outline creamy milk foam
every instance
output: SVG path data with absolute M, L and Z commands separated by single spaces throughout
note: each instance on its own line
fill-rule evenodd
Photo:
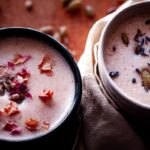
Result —
M 40 41 L 34 39 L 26 38 L 13 37 L 11 38 L 5 38 L 0 40 L 0 61 L 1 65 L 6 63 L 12 59 L 15 54 L 27 55 L 31 55 L 32 58 L 23 64 L 19 65 L 15 67 L 15 72 L 24 68 L 30 73 L 30 77 L 28 82 L 29 90 L 32 95 L 32 99 L 26 98 L 22 103 L 18 104 L 18 107 L 21 112 L 17 115 L 6 117 L 0 117 L 0 139 L 10 139 L 8 140 L 26 139 L 34 137 L 45 134 L 57 126 L 69 112 L 73 103 L 74 96 L 75 92 L 75 86 L 74 77 L 70 67 L 63 57 L 56 51 L 52 48 L 46 44 Z M 39 70 L 38 65 L 42 58 L 44 54 L 49 54 L 53 64 L 53 76 L 48 76 L 45 74 L 41 74 Z M 28 130 L 25 126 L 25 121 L 30 118 L 33 118 L 39 121 L 39 123 L 45 122 L 49 122 L 49 129 L 45 130 L 41 128 L 37 130 L 33 131 Z M 22 131 L 21 134 L 16 135 L 12 135 L 8 132 L 3 129 L 4 126 L 8 120 L 15 121 Z M 39 97 L 39 93 L 44 89 L 49 89 L 53 91 L 53 96 L 51 100 L 47 103 L 43 102 Z M 9 99 L 7 94 L 3 95 L 5 96 L 0 96 L 0 110 L 8 103 Z
M 104 57 L 105 64 L 108 71 L 113 80 L 116 84 L 124 93 L 130 97 L 135 101 L 141 104 L 150 106 L 150 92 L 148 88 L 144 86 L 143 87 L 143 82 L 141 77 L 141 73 L 143 69 L 145 69 L 149 70 L 150 62 L 150 43 L 149 39 L 150 35 L 150 23 L 149 19 L 150 19 L 149 15 L 140 15 L 142 16 L 133 17 L 119 24 L 115 31 L 113 31 L 108 39 L 105 44 Z M 122 37 L 122 34 L 125 34 L 124 37 Z M 139 50 L 141 51 L 139 55 Z M 136 47 L 139 45 L 139 48 Z M 124 38 L 124 42 L 123 39 L 121 38 Z

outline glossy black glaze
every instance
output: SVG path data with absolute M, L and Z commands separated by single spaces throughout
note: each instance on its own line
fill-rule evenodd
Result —
M 67 49 L 63 47 L 60 43 L 55 40 L 50 36 L 46 34 L 30 28 L 21 28 L 16 27 L 14 28 L 1 28 L 0 31 L 0 38 L 11 37 L 17 37 L 17 36 L 21 37 L 25 37 L 34 38 L 42 41 L 45 42 L 52 47 L 62 55 L 68 63 L 74 75 L 75 83 L 75 95 L 73 103 L 71 110 L 64 120 L 52 131 L 45 135 L 40 137 L 36 137 L 32 139 L 23 141 L 7 141 L 1 140 L 0 142 L 0 146 L 8 147 L 12 145 L 13 147 L 17 149 L 21 146 L 40 145 L 44 146 L 49 145 L 49 148 L 56 149 L 64 148 L 67 149 L 71 146 L 75 137 L 75 132 L 78 126 L 78 121 L 77 112 L 78 112 L 81 99 L 82 91 L 82 86 L 80 73 L 76 63 L 75 62 L 73 58 L 67 50 Z

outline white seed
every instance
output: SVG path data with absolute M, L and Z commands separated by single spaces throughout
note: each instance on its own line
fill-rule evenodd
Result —
M 66 36 L 63 40 L 63 44 L 67 46 L 69 43 L 69 41 L 67 37 Z
M 24 81 L 23 77 L 18 75 L 17 77 L 17 81 L 20 83 L 23 83 Z
M 9 85 L 5 82 L 3 82 L 4 87 L 8 92 L 10 89 Z
M 95 12 L 92 6 L 91 5 L 87 5 L 85 8 L 85 11 L 88 17 L 90 18 L 94 17 L 95 13 Z
M 54 39 L 60 42 L 62 41 L 60 40 L 62 40 L 59 32 L 55 32 L 53 36 Z
M 25 7 L 27 10 L 31 10 L 33 6 L 33 4 L 32 0 L 25 0 Z
M 142 71 L 141 76 L 142 80 L 142 84 L 149 89 L 150 89 L 150 71 L 146 69 L 145 69 L 143 70 Z
M 40 31 L 46 33 L 50 35 L 53 35 L 54 34 L 54 30 L 53 26 L 49 25 L 45 25 L 47 26 L 41 26 L 43 27 L 39 28 Z
M 66 37 L 67 33 L 67 27 L 65 26 L 61 26 L 60 28 L 59 26 L 59 31 L 61 38 L 62 38 Z
M 66 8 L 67 11 L 72 11 L 77 9 L 81 7 L 82 3 L 82 0 L 74 0 L 70 2 Z
M 76 56 L 77 54 L 78 53 L 74 50 L 69 51 L 71 52 L 72 56 Z

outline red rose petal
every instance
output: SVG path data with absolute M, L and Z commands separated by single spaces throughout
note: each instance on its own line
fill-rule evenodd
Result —
M 44 73 L 48 75 L 48 76 L 52 76 L 53 75 L 53 71 L 51 63 L 51 60 L 48 54 L 45 54 L 42 58 L 39 64 L 38 63 L 38 68 L 39 68 L 41 73 Z
M 42 125 L 42 129 L 47 130 L 49 129 L 50 125 L 50 123 L 46 121 L 43 121 Z
M 15 122 L 9 121 L 5 124 L 5 125 L 3 129 L 6 131 L 11 131 L 18 127 L 18 126 Z
M 25 125 L 27 129 L 32 130 L 37 130 L 38 125 L 39 127 L 39 123 L 36 119 L 30 118 L 27 120 L 26 119 Z
M 14 63 L 10 62 L 7 63 L 9 69 L 14 70 L 15 68 L 14 67 Z
M 20 113 L 20 109 L 19 111 L 17 104 L 15 102 L 11 101 L 5 108 L 0 111 L 5 115 L 5 114 L 9 116 L 16 115 Z
M 28 92 L 25 96 L 31 99 L 32 99 L 32 95 L 29 93 Z
M 12 129 L 11 133 L 12 135 L 16 135 L 21 134 L 22 130 L 20 127 L 15 127 L 17 128 Z
M 53 93 L 53 91 L 49 90 L 43 90 L 41 94 L 40 93 L 39 97 L 42 101 L 46 102 L 52 99 Z
M 16 65 L 23 64 L 24 63 L 32 57 L 29 55 L 23 56 L 19 54 L 16 54 L 13 60 L 12 59 L 12 63 L 14 63 Z

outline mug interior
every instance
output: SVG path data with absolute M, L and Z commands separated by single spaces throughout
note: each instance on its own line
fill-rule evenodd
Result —
M 15 37 L 27 37 L 25 38 L 31 37 L 39 40 L 49 45 L 55 50 L 62 55 L 62 56 L 69 65 L 73 74 L 75 83 L 75 92 L 73 101 L 68 113 L 66 115 L 57 126 L 55 126 L 52 130 L 48 130 L 48 132 L 30 139 L 24 139 L 18 140 L 20 139 L 15 140 L 5 139 L 1 139 L 1 141 L 16 142 L 20 142 L 29 141 L 41 138 L 44 136 L 46 136 L 48 134 L 53 134 L 68 122 L 73 119 L 76 115 L 79 108 L 82 92 L 82 86 L 80 73 L 76 63 L 71 55 L 66 48 L 65 48 L 59 43 L 54 39 L 46 34 L 30 28 L 25 28 L 15 27 L 13 28 L 1 28 L 0 31 L 0 38 Z

